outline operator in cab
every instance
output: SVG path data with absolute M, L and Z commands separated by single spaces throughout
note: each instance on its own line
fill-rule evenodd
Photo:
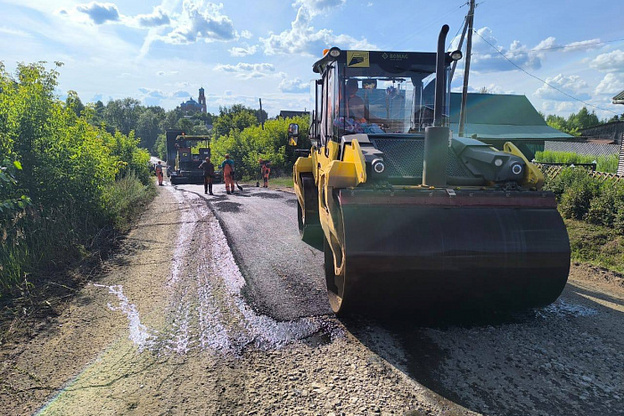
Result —
M 346 86 L 347 94 L 347 117 L 352 118 L 355 122 L 360 123 L 366 123 L 365 114 L 365 108 L 364 101 L 357 94 L 358 88 L 358 81 L 355 79 L 349 79 Z

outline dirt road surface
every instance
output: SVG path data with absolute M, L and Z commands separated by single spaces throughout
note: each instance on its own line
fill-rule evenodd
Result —
M 329 311 L 325 298 L 321 254 L 297 240 L 294 196 L 284 192 L 251 187 L 231 197 L 217 184 L 214 197 L 204 195 L 201 185 L 161 186 L 157 198 L 126 239 L 120 252 L 106 263 L 102 273 L 83 288 L 58 317 L 37 324 L 30 340 L 17 339 L 0 344 L 0 413 L 10 415 L 175 415 L 179 414 L 218 415 L 368 415 L 385 414 L 438 415 L 621 415 L 624 408 L 624 286 L 622 277 L 583 265 L 572 266 L 571 278 L 561 298 L 551 306 L 514 316 L 462 324 L 425 326 L 404 322 L 376 322 L 364 319 L 338 320 Z

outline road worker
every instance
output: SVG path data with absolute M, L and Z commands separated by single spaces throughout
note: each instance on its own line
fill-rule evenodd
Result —
M 271 168 L 270 167 L 270 161 L 264 161 L 260 159 L 261 170 L 261 174 L 263 179 L 263 187 L 268 188 L 268 182 Z
M 227 194 L 234 194 L 234 162 L 230 159 L 230 155 L 226 153 L 225 159 L 220 166 L 222 170 Z
M 155 166 L 155 170 L 158 180 L 158 184 L 159 186 L 163 186 L 163 168 L 161 164 L 161 161 L 158 161 L 157 165 Z
M 213 195 L 212 188 L 212 184 L 215 172 L 214 169 L 214 165 L 210 162 L 210 158 L 206 157 L 204 161 L 200 164 L 198 168 L 203 169 L 204 173 L 204 186 L 205 194 Z

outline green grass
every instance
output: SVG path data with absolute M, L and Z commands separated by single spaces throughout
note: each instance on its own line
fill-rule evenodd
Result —
M 136 175 L 130 173 L 123 178 L 113 183 L 104 191 L 104 212 L 92 213 L 79 217 L 71 204 L 56 210 L 48 211 L 45 216 L 35 211 L 26 220 L 27 227 L 20 235 L 19 244 L 5 244 L 0 233 L 0 240 L 4 243 L 0 247 L 0 296 L 21 284 L 30 275 L 45 277 L 50 269 L 59 272 L 88 256 L 90 252 L 96 252 L 109 243 L 115 234 L 128 232 L 134 219 L 144 211 L 145 207 L 156 195 L 156 188 L 153 183 L 144 186 Z
M 289 188 L 293 188 L 292 176 L 281 176 L 277 177 L 270 177 L 269 182 L 269 187 L 278 187 L 282 188 L 284 187 Z M 257 181 L 261 187 L 263 182 L 261 179 L 252 179 L 246 178 L 238 183 L 243 184 L 249 186 L 254 187 Z
M 156 193 L 156 189 L 153 182 L 146 186 L 142 184 L 138 177 L 131 172 L 123 178 L 114 182 L 114 184 L 106 190 L 105 198 L 107 202 L 107 211 L 116 229 L 121 232 L 127 232 L 134 218 L 144 210 L 145 205 L 155 197 Z
M 597 166 L 596 170 L 600 172 L 613 173 L 617 173 L 618 155 L 614 154 L 606 156 L 600 156 L 586 155 L 570 152 L 544 151 L 542 152 L 536 152 L 535 158 L 537 162 L 550 163 L 558 163 L 577 164 L 581 163 L 586 164 L 596 162 Z
M 283 177 L 270 178 L 269 182 L 269 186 L 276 186 L 293 188 L 293 183 L 292 176 L 281 176 Z
M 585 222 L 576 220 L 565 220 L 566 225 L 569 235 L 573 261 L 582 262 L 605 268 L 619 273 L 624 274 L 624 236 L 609 228 L 601 226 L 589 224 Z

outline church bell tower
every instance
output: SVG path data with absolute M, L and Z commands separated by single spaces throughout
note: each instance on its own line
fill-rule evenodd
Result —
M 199 90 L 199 95 L 198 102 L 200 105 L 200 110 L 202 113 L 206 113 L 207 111 L 206 100 L 203 87 L 202 86 Z

